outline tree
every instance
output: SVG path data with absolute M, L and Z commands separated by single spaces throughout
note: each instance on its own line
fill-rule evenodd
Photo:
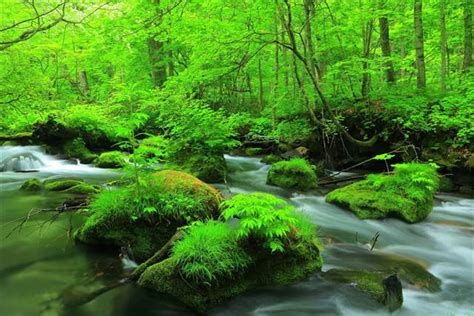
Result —
M 446 90 L 447 65 L 447 45 L 446 22 L 446 14 L 445 9 L 446 5 L 445 0 L 440 0 L 440 43 L 441 60 L 440 81 L 440 87 L 443 94 Z
M 383 58 L 387 59 L 384 63 L 386 74 L 386 79 L 388 83 L 395 83 L 396 79 L 392 61 L 391 60 L 391 51 L 389 31 L 389 21 L 385 11 L 385 0 L 379 0 L 379 9 L 381 10 L 381 14 L 379 18 L 380 36 L 380 42 Z
M 417 88 L 426 88 L 426 72 L 425 67 L 424 44 L 423 24 L 422 19 L 422 0 L 414 0 L 414 20 L 415 42 L 416 56 L 417 78 Z

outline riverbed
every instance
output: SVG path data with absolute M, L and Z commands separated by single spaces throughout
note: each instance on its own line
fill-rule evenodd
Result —
M 125 273 L 117 253 L 99 252 L 73 244 L 72 233 L 86 216 L 65 214 L 52 221 L 52 213 L 44 212 L 31 218 L 21 229 L 15 229 L 30 210 L 54 208 L 70 196 L 63 193 L 17 191 L 22 182 L 31 177 L 47 178 L 65 176 L 75 176 L 94 183 L 103 183 L 119 178 L 120 174 L 110 170 L 100 169 L 70 161 L 63 161 L 43 153 L 39 146 L 21 147 L 0 147 L 0 161 L 15 150 L 33 153 L 41 163 L 34 166 L 39 172 L 20 173 L 12 171 L 0 172 L 0 315 L 189 315 L 193 313 L 171 297 L 140 289 L 130 283 L 105 292 L 89 302 L 66 310 L 62 309 L 60 302 L 65 298 L 72 300 L 83 293 L 115 284 Z M 220 184 L 214 185 L 226 194 L 247 193 L 256 191 L 272 193 L 286 199 L 318 225 L 319 234 L 324 242 L 324 271 L 333 268 L 375 268 L 391 258 L 403 258 L 418 262 L 442 281 L 441 291 L 434 293 L 404 286 L 404 305 L 394 315 L 473 315 L 474 303 L 474 200 L 464 197 L 438 193 L 432 214 L 422 223 L 411 225 L 395 219 L 377 220 L 359 220 L 352 214 L 336 206 L 325 203 L 323 191 L 299 193 L 266 185 L 265 181 L 269 166 L 261 163 L 258 158 L 225 156 L 230 170 L 228 185 Z M 263 288 L 246 293 L 212 309 L 209 314 L 215 315 L 387 315 L 384 308 L 349 285 L 335 284 L 324 280 L 316 273 L 308 280 L 287 286 Z M 378 231 L 380 236 L 372 253 L 366 245 Z

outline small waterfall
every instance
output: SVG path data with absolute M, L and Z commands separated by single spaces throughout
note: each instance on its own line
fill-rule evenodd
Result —
M 37 170 L 50 164 L 54 159 L 54 158 L 45 154 L 39 146 L 5 146 L 0 148 L 0 172 L 12 171 L 16 172 L 29 171 Z

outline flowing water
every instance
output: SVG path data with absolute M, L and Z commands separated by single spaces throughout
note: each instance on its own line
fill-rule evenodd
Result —
M 69 196 L 62 193 L 28 193 L 17 191 L 23 180 L 33 177 L 44 178 L 63 176 L 76 176 L 95 183 L 103 183 L 118 177 L 117 173 L 62 160 L 43 154 L 39 147 L 23 147 L 0 147 L 0 193 L 0 315 L 188 315 L 193 313 L 173 298 L 137 288 L 132 284 L 116 287 L 124 272 L 117 254 L 96 252 L 74 245 L 70 238 L 71 226 L 77 227 L 83 219 L 80 215 L 63 215 L 51 224 L 46 221 L 52 217 L 46 212 L 33 217 L 18 231 L 5 238 L 19 223 L 18 219 L 24 217 L 29 210 L 56 207 Z M 316 191 L 303 194 L 265 185 L 268 166 L 260 163 L 259 159 L 226 156 L 230 171 L 228 186 L 221 184 L 215 186 L 227 194 L 246 193 L 257 191 L 268 192 L 285 198 L 312 219 L 319 227 L 319 233 L 325 243 L 323 271 L 332 268 L 382 268 L 385 261 L 402 257 L 417 261 L 442 280 L 442 290 L 436 293 L 404 287 L 404 305 L 394 315 L 473 315 L 474 305 L 474 200 L 450 195 L 438 195 L 432 215 L 422 223 L 410 225 L 394 219 L 380 221 L 370 220 L 362 221 L 336 206 L 325 203 L 323 193 Z M 210 315 L 383 315 L 385 311 L 381 306 L 348 285 L 335 284 L 323 280 L 316 272 L 310 279 L 288 286 L 268 287 L 249 292 L 211 310 Z M 103 287 L 110 289 L 89 302 L 67 310 L 60 310 L 60 300 L 74 302 L 85 293 L 101 293 Z M 374 251 L 370 252 L 365 244 L 377 231 L 381 234 Z

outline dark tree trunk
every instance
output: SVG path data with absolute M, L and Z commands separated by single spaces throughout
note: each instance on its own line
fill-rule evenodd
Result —
M 446 29 L 445 14 L 445 10 L 446 0 L 440 0 L 440 49 L 441 53 L 440 84 L 441 91 L 444 92 L 446 91 L 447 66 L 447 38 Z
M 426 88 L 426 73 L 425 68 L 424 45 L 424 40 L 422 18 L 422 0 L 414 0 L 414 15 L 415 37 L 416 60 L 417 76 L 417 88 Z
M 153 36 L 148 39 L 148 48 L 149 58 L 151 69 L 151 75 L 154 87 L 161 87 L 166 80 L 166 64 L 164 61 L 163 42 L 157 41 Z M 160 17 L 157 21 L 161 21 L 161 9 L 159 8 L 160 4 L 160 0 L 152 0 L 152 2 L 155 6 L 156 10 L 156 14 Z
M 388 83 L 395 83 L 395 75 L 393 66 L 393 62 L 390 60 L 391 56 L 391 50 L 389 32 L 389 20 L 384 12 L 379 19 L 380 33 L 380 43 L 383 57 L 387 58 L 388 60 L 384 62 L 384 65 L 386 73 L 386 79 Z M 379 9 L 384 10 L 385 9 L 384 4 L 384 0 L 380 0 L 379 5 Z

